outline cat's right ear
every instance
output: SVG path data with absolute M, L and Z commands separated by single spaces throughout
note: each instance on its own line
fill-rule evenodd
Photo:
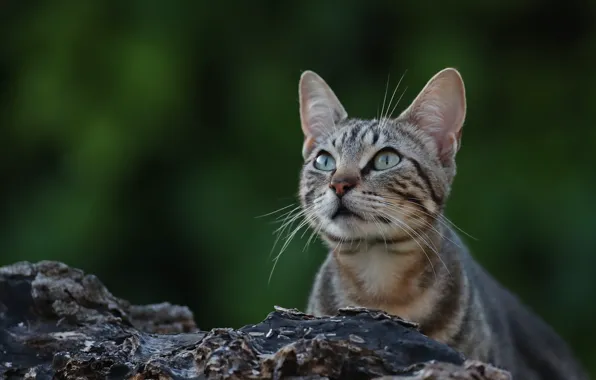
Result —
M 334 93 L 324 80 L 318 75 L 312 71 L 304 71 L 300 78 L 299 89 L 300 112 L 301 124 L 305 139 L 302 152 L 305 159 L 308 156 L 321 138 L 330 135 L 335 129 L 338 123 L 347 118 L 347 113 Z

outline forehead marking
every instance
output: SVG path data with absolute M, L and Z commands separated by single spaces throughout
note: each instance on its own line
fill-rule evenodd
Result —
M 358 137 L 360 133 L 360 132 L 363 128 L 363 124 L 362 123 L 358 123 L 352 128 L 349 134 L 350 135 L 348 141 L 349 144 L 354 144 L 358 141 Z
M 373 133 L 372 129 L 367 129 L 362 138 L 363 143 L 367 144 L 368 145 L 372 145 L 373 143 Z

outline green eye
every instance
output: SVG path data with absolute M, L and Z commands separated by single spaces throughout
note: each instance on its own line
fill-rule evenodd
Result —
M 400 162 L 400 158 L 398 154 L 389 150 L 385 150 L 378 153 L 374 158 L 373 166 L 375 170 L 385 170 L 395 166 Z
M 336 166 L 335 160 L 334 159 L 330 154 L 326 153 L 321 153 L 316 159 L 314 163 L 314 167 L 320 170 L 325 171 L 330 171 L 335 170 Z

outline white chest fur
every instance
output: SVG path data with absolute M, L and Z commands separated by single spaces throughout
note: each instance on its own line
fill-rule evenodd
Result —
M 399 257 L 395 254 L 387 252 L 385 247 L 380 245 L 368 251 L 355 254 L 346 255 L 340 258 L 342 265 L 346 266 L 356 278 L 359 284 L 362 285 L 362 291 L 368 296 L 373 298 L 382 297 L 388 293 L 395 291 L 395 284 L 401 281 L 403 275 L 399 269 L 399 263 L 407 259 L 407 256 Z
M 349 272 L 351 276 L 344 276 L 341 281 L 352 282 L 348 284 L 337 284 L 344 289 L 354 289 L 353 294 L 357 294 L 357 297 L 350 296 L 348 291 L 344 296 L 344 306 L 359 306 L 380 309 L 397 316 L 416 322 L 421 320 L 432 311 L 433 306 L 439 295 L 432 287 L 426 291 L 417 287 L 417 278 L 407 278 L 421 274 L 411 270 L 415 266 L 420 266 L 422 252 L 413 250 L 408 253 L 389 252 L 384 245 L 378 245 L 367 251 L 351 254 L 343 254 L 336 258 L 342 267 Z M 404 246 L 399 248 L 412 248 Z

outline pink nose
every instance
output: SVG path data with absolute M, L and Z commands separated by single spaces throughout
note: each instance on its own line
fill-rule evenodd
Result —
M 329 186 L 340 198 L 346 193 L 357 185 L 359 181 L 359 177 L 349 176 L 342 176 L 337 178 L 333 178 Z

